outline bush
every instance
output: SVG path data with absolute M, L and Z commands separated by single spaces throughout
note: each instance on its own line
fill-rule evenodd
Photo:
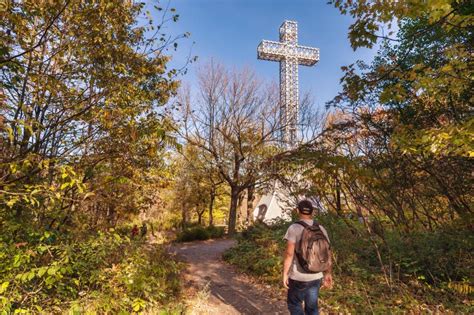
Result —
M 224 253 L 224 259 L 231 263 L 236 265 L 244 271 L 257 276 L 268 282 L 273 284 L 280 283 L 280 279 L 282 267 L 282 259 L 281 259 L 285 244 L 283 237 L 289 225 L 287 222 L 279 222 L 269 226 L 258 223 L 244 231 L 242 233 L 238 239 L 238 245 Z
M 6 314 L 17 312 L 56 313 L 69 309 L 73 312 L 99 312 L 99 313 L 124 311 L 129 312 L 162 307 L 179 295 L 179 273 L 182 265 L 174 261 L 159 247 L 153 247 L 141 242 L 134 242 L 112 230 L 104 233 L 99 233 L 80 239 L 71 239 L 50 232 L 36 233 L 29 233 L 26 242 L 16 243 L 5 235 L 0 237 L 0 308 Z
M 224 227 L 221 227 L 211 226 L 207 228 L 210 234 L 210 237 L 213 238 L 220 238 L 224 236 L 225 232 L 225 231 Z
M 409 278 L 414 276 L 418 279 L 425 281 L 431 284 L 440 284 L 450 282 L 462 282 L 470 278 L 471 282 L 474 278 L 474 271 L 472 267 L 474 262 L 474 234 L 470 230 L 457 227 L 453 225 L 439 227 L 435 232 L 418 232 L 404 236 L 397 233 L 388 233 L 386 238 L 393 263 L 402 278 Z
M 213 238 L 219 238 L 223 236 L 225 231 L 223 227 L 219 227 L 213 226 L 205 227 L 197 225 L 199 226 L 192 226 L 186 228 L 178 234 L 176 240 L 179 242 L 187 242 L 197 240 L 207 240 Z

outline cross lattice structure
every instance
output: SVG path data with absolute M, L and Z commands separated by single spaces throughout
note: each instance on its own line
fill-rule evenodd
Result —
M 319 49 L 315 48 L 298 45 L 298 35 L 297 22 L 286 20 L 280 27 L 280 42 L 275 41 L 263 40 L 259 45 L 257 49 L 258 53 L 258 59 L 274 61 L 280 62 L 280 116 L 281 138 L 284 145 L 291 147 L 297 144 L 297 131 L 299 111 L 298 70 L 298 65 L 313 66 L 319 61 Z

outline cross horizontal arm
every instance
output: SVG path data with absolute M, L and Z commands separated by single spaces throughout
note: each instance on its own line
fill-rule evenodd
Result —
M 296 48 L 295 56 L 298 60 L 298 63 L 302 65 L 308 66 L 312 66 L 318 62 L 319 60 L 319 49 L 310 47 L 303 46 L 298 45 Z
M 276 61 L 282 61 L 286 55 L 285 46 L 283 43 L 274 41 L 263 40 L 259 45 L 257 49 L 258 53 L 258 59 Z
M 297 45 L 296 46 L 288 45 L 284 43 L 273 41 L 263 40 L 259 45 L 257 49 L 259 59 L 274 61 L 281 61 L 288 57 L 292 58 L 297 59 L 299 64 L 307 66 L 311 66 L 315 64 L 319 61 L 319 49 L 315 48 Z

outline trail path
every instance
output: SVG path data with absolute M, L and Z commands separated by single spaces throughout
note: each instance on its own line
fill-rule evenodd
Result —
M 176 254 L 188 264 L 187 268 L 184 275 L 185 287 L 189 290 L 196 292 L 207 288 L 208 294 L 205 307 L 198 307 L 194 309 L 193 313 L 198 314 L 217 314 L 222 315 L 245 314 L 287 314 L 286 304 L 283 297 L 278 293 L 266 286 L 254 283 L 247 277 L 238 272 L 234 267 L 222 261 L 222 255 L 225 250 L 231 247 L 235 244 L 235 240 L 224 239 L 175 244 L 170 246 L 170 251 Z

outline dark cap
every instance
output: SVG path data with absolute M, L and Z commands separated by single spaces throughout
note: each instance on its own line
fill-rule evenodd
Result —
M 300 213 L 305 214 L 312 214 L 313 210 L 314 209 L 312 204 L 310 200 L 304 199 L 306 200 L 302 200 L 298 203 L 297 207 Z

